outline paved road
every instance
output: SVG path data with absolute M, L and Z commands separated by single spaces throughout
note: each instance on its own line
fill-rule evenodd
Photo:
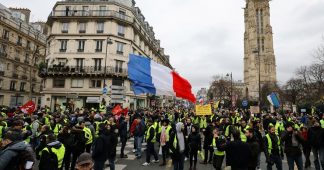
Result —
M 145 151 L 141 158 L 143 159 L 137 160 L 135 157 L 134 153 L 132 153 L 133 145 L 133 139 L 130 139 L 127 143 L 125 150 L 125 152 L 128 156 L 128 158 L 126 159 L 121 159 L 119 158 L 120 150 L 120 146 L 117 147 L 117 153 L 118 157 L 116 161 L 116 170 L 153 170 L 151 169 L 158 170 L 172 170 L 173 168 L 171 164 L 171 161 L 168 162 L 167 166 L 161 167 L 160 168 L 159 163 L 152 163 L 148 166 L 142 166 L 142 165 L 145 161 Z M 213 166 L 210 164 L 206 165 L 198 164 L 202 160 L 198 160 L 198 163 L 197 169 L 200 170 L 214 170 Z M 261 170 L 265 170 L 266 168 L 265 158 L 263 154 L 262 153 L 261 164 Z M 283 159 L 283 169 L 288 169 L 287 161 Z M 183 169 L 188 170 L 189 168 L 189 161 L 188 159 L 185 163 L 185 168 Z M 160 160 L 162 160 L 161 156 L 159 156 Z M 105 170 L 109 170 L 108 166 Z M 310 170 L 314 170 L 313 166 Z M 144 143 L 143 148 L 145 148 L 145 144 Z M 153 157 L 151 157 L 152 161 Z

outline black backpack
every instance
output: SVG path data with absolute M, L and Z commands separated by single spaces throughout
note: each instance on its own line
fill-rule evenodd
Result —
M 52 151 L 51 147 L 47 147 L 47 148 L 49 152 L 48 157 L 47 157 L 43 159 L 41 159 L 39 166 L 39 170 L 58 170 L 58 159 L 56 154 L 52 152 Z

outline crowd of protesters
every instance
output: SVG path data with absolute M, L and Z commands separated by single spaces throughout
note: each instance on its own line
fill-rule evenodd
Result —
M 183 170 L 185 162 L 189 162 L 190 170 L 196 170 L 199 158 L 203 166 L 211 163 L 216 170 L 222 169 L 226 166 L 230 166 L 232 170 L 253 170 L 260 169 L 261 153 L 265 155 L 267 168 L 269 170 L 274 166 L 279 170 L 283 169 L 283 159 L 287 160 L 289 169 L 293 170 L 296 165 L 301 170 L 313 166 L 318 170 L 324 167 L 324 115 L 320 113 L 312 114 L 287 113 L 283 114 L 273 113 L 252 114 L 247 110 L 240 110 L 216 109 L 212 115 L 204 116 L 197 116 L 193 110 L 187 109 L 164 108 L 154 109 L 140 109 L 123 113 L 114 114 L 100 106 L 98 109 L 89 109 L 83 108 L 72 111 L 58 109 L 52 113 L 48 107 L 37 109 L 33 114 L 26 114 L 18 109 L 10 109 L 2 108 L 0 116 L 0 138 L 1 142 L 0 159 L 0 170 L 10 170 L 15 169 L 20 170 L 37 168 L 41 170 L 66 170 L 73 169 L 84 170 L 89 169 L 102 170 L 106 168 L 105 164 L 107 160 L 111 170 L 115 170 L 115 161 L 117 157 L 122 159 L 129 157 L 124 152 L 127 140 L 134 137 L 134 147 L 133 152 L 139 160 L 143 155 L 143 144 L 146 143 L 145 154 L 146 158 L 142 165 L 147 167 L 160 162 L 159 166 L 165 166 L 168 160 L 172 160 L 174 170 Z M 120 142 L 121 149 L 119 154 L 116 148 Z M 159 158 L 159 149 L 161 156 L 161 162 Z

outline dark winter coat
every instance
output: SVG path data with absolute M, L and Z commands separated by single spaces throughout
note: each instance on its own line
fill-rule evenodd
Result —
M 240 140 L 236 140 L 238 141 L 233 141 L 228 143 L 225 147 L 226 155 L 226 163 L 227 165 L 232 167 L 233 168 L 248 168 L 249 163 L 252 157 L 252 152 L 250 148 L 249 144 L 245 143 Z
M 193 133 L 191 133 L 188 138 L 188 144 L 190 152 L 195 153 L 199 150 L 201 150 L 201 137 L 199 133 L 197 132 Z
M 287 156 L 300 156 L 302 153 L 302 145 L 304 142 L 303 138 L 297 133 L 291 132 L 284 132 L 282 136 L 282 141 L 284 144 L 284 150 Z M 298 143 L 298 146 L 293 146 L 292 141 L 294 135 Z
M 0 170 L 11 170 L 18 169 L 16 170 L 23 169 L 27 161 L 35 162 L 35 160 L 32 154 L 33 153 L 32 148 L 23 141 L 19 142 L 14 142 L 10 144 L 7 145 L 0 153 Z
M 98 161 L 104 161 L 108 159 L 115 158 L 116 156 L 117 138 L 116 134 L 112 132 L 104 131 L 99 136 L 94 142 L 92 146 L 92 156 L 93 160 Z
M 260 151 L 260 147 L 258 142 L 255 137 L 252 137 L 250 140 L 248 137 L 247 141 L 247 145 L 248 143 L 251 151 L 251 160 L 250 158 L 249 164 L 248 166 L 252 168 L 257 166 L 258 154 L 259 156 Z

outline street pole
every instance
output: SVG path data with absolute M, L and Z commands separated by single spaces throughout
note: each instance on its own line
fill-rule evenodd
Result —
M 231 77 L 231 106 L 233 110 L 233 84 L 232 71 L 230 75 Z

